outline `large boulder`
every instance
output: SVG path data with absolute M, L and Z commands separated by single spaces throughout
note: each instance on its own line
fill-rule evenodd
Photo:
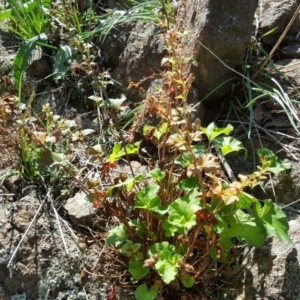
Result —
M 254 13 L 256 9 L 258 0 L 253 0 L 223 1 L 221 5 L 219 1 L 207 0 L 187 0 L 186 4 L 177 5 L 178 17 L 178 24 L 180 24 L 190 32 L 187 39 L 183 41 L 183 55 L 193 58 L 197 61 L 198 66 L 191 66 L 189 70 L 196 75 L 195 86 L 199 91 L 199 100 L 201 100 L 218 86 L 233 76 L 233 71 L 226 67 L 235 68 L 241 64 L 245 55 L 245 51 L 251 40 L 251 36 Z M 156 25 L 142 22 L 137 22 L 128 37 L 126 46 L 120 56 L 115 61 L 119 62 L 117 66 L 112 73 L 113 78 L 124 85 L 127 86 L 130 81 L 137 82 L 144 78 L 161 69 L 161 60 L 166 54 L 163 36 L 158 34 L 158 28 Z M 230 82 L 221 87 L 209 97 L 210 101 L 219 99 L 229 91 L 230 87 Z M 130 100 L 136 101 L 138 97 L 138 93 L 133 93 Z M 197 42 L 200 42 L 210 50 L 207 50 Z M 227 66 L 220 61 L 221 59 Z
M 184 10 L 179 13 L 178 18 L 183 21 L 183 25 L 190 33 L 183 43 L 183 54 L 192 58 L 197 61 L 198 66 L 191 65 L 189 70 L 195 74 L 195 84 L 199 91 L 200 101 L 204 98 L 217 87 L 233 76 L 233 69 L 242 64 L 246 49 L 251 40 L 252 27 L 254 15 L 257 6 L 258 0 L 237 0 L 233 1 L 197 0 L 187 0 Z M 229 82 L 216 90 L 209 98 L 210 101 L 218 100 L 226 94 L 230 89 L 231 83 Z
M 112 73 L 113 79 L 127 87 L 130 82 L 138 83 L 141 80 L 153 74 L 153 72 L 159 73 L 162 58 L 166 55 L 165 45 L 163 36 L 159 34 L 159 27 L 154 24 L 138 21 L 131 30 L 131 32 L 127 40 L 126 46 L 118 59 L 119 63 L 116 69 Z M 131 90 L 130 100 L 134 102 L 139 100 L 139 94 L 137 90 Z M 151 80 L 150 80 L 143 85 L 146 90 L 150 84 Z

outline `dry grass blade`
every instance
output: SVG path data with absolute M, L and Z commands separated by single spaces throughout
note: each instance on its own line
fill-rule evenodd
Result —
M 62 240 L 66 254 L 69 255 L 69 251 L 67 247 L 65 239 L 63 233 L 60 223 L 59 216 L 56 209 L 55 208 L 53 204 L 53 201 L 51 201 L 51 206 L 54 212 L 58 225 Z
M 300 199 L 298 199 L 294 201 L 280 208 L 282 208 L 283 209 L 293 205 L 299 202 L 300 202 Z
M 69 250 L 68 250 L 66 242 L 64 236 L 61 226 L 60 221 L 60 217 L 56 209 L 53 204 L 53 201 L 51 197 L 50 191 L 48 190 L 46 197 L 46 198 L 51 204 L 52 209 L 56 218 L 59 229 L 61 236 L 61 237 L 64 247 L 66 254 L 69 255 Z M 47 189 L 46 185 L 45 188 Z

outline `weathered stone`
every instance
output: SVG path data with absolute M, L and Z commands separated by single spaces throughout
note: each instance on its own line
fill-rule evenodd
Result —
M 34 195 L 22 198 L 14 202 L 9 202 L 0 196 L 0 300 L 22 299 L 35 300 L 49 299 L 50 294 L 52 299 L 76 299 L 81 300 L 88 299 L 106 299 L 111 286 L 109 283 L 89 277 L 84 283 L 85 287 L 85 293 L 81 289 L 80 273 L 84 266 L 91 270 L 96 266 L 105 264 L 99 263 L 99 254 L 103 249 L 103 242 L 95 243 L 90 239 L 91 243 L 88 248 L 85 243 L 78 244 L 77 238 L 69 225 L 62 219 L 57 220 L 50 206 L 46 202 L 22 242 L 14 258 L 12 265 L 8 269 L 7 264 L 29 225 L 41 202 L 38 198 L 44 198 L 46 195 Z M 116 297 L 120 299 L 131 299 L 127 297 Z M 105 228 L 106 223 L 101 227 Z M 132 293 L 131 289 L 127 294 Z M 68 249 L 68 255 L 65 254 Z
M 234 69 L 242 63 L 245 53 L 246 48 L 250 42 L 254 15 L 258 1 L 256 0 L 223 1 L 199 0 L 187 0 L 185 11 L 181 11 L 178 16 L 179 20 L 182 20 L 184 27 L 189 31 L 189 35 L 183 42 L 183 54 L 196 60 L 198 66 L 190 65 L 190 71 L 194 73 L 196 78 L 194 83 L 199 92 L 200 101 L 209 95 L 216 87 L 221 86 L 208 97 L 210 101 L 217 100 L 224 96 L 230 90 L 231 82 L 220 86 L 222 84 L 233 76 L 233 71 L 228 68 Z
M 247 265 L 245 272 L 245 289 L 242 294 L 237 297 L 236 300 L 262 300 L 266 299 L 275 300 L 286 300 L 299 299 L 300 289 L 300 219 L 299 215 L 294 215 L 292 220 L 289 221 L 289 235 L 293 242 L 293 243 L 282 242 L 277 238 L 270 238 L 266 244 L 261 248 L 257 249 L 253 248 L 249 255 L 246 255 L 245 265 Z
M 109 34 L 105 38 L 103 42 L 103 35 L 96 44 L 101 50 L 101 59 L 105 66 L 109 68 L 113 71 L 119 66 L 119 60 L 121 59 L 122 55 L 121 55 L 126 47 L 128 38 L 135 24 L 134 22 L 130 22 L 120 25 L 115 29 L 111 30 Z
M 286 59 L 287 58 L 300 58 L 300 44 L 298 44 L 292 43 L 294 44 L 290 44 L 285 47 L 281 48 L 280 51 Z
M 260 25 L 260 30 L 262 35 L 268 32 L 273 29 L 276 29 L 275 33 L 273 33 L 262 38 L 262 41 L 266 44 L 270 45 L 274 45 L 277 41 L 280 36 L 285 29 L 292 17 L 298 7 L 297 0 L 263 0 L 261 7 L 261 11 L 259 11 Z M 286 42 L 296 41 L 297 34 L 299 31 L 300 22 L 300 18 L 297 17 L 284 39 L 283 44 Z
M 21 180 L 22 179 L 21 175 L 12 175 L 5 179 L 4 184 L 8 189 L 11 193 L 17 193 L 20 188 Z
M 59 100 L 58 102 L 57 94 L 53 91 L 55 91 L 55 87 L 48 86 L 47 91 L 44 92 L 37 95 L 33 103 L 33 109 L 36 114 L 40 114 L 44 105 L 49 104 L 49 105 L 51 109 L 54 114 L 58 115 L 60 114 L 63 103 L 62 104 Z
M 82 225 L 83 224 L 88 225 L 92 225 L 93 219 L 95 215 L 95 209 L 93 208 L 93 204 L 89 202 L 86 198 L 86 193 L 82 192 L 78 192 L 74 197 L 68 199 L 66 205 L 65 203 L 64 207 L 68 212 L 69 216 L 71 220 L 74 224 Z
M 132 176 L 132 174 L 131 170 L 133 171 L 135 175 L 139 174 L 143 174 L 144 176 L 148 176 L 148 174 L 149 170 L 148 170 L 147 166 L 141 164 L 140 162 L 132 160 L 131 162 L 130 160 L 130 166 L 127 164 L 121 165 L 117 165 L 115 170 L 113 170 L 111 171 L 113 176 L 119 176 L 120 173 L 130 176 Z
M 14 54 L 9 54 L 3 50 L 1 50 L 0 55 L 0 66 L 1 64 L 0 72 L 0 76 L 7 75 L 13 70 L 13 63 L 15 56 Z
M 276 68 L 281 72 L 287 77 L 291 79 L 299 86 L 300 84 L 300 59 L 284 59 L 275 63 Z
M 250 41 L 254 13 L 257 5 L 257 0 L 247 1 L 230 1 L 221 5 L 214 1 L 193 1 L 189 0 L 186 4 L 186 10 L 185 14 L 179 13 L 178 18 L 184 20 L 184 25 L 190 32 L 188 38 L 183 42 L 184 50 L 182 54 L 196 59 L 198 67 L 191 66 L 190 70 L 196 75 L 195 87 L 199 90 L 200 101 L 215 88 L 231 77 L 233 72 L 226 67 L 213 55 L 196 42 L 199 41 L 207 47 L 220 59 L 231 68 L 235 68 L 242 63 L 246 48 Z M 119 58 L 113 61 L 119 61 L 118 67 L 112 72 L 112 77 L 126 87 L 130 81 L 137 82 L 155 72 L 161 71 L 161 59 L 166 55 L 165 44 L 163 37 L 157 33 L 158 27 L 153 24 L 146 24 L 142 22 L 137 22 L 127 40 L 127 44 Z M 227 83 L 220 88 L 210 97 L 210 100 L 218 99 L 226 94 L 229 91 L 231 83 Z M 140 99 L 137 91 L 131 91 L 129 96 L 132 102 Z M 147 83 L 142 86 L 147 89 L 149 84 Z
M 36 194 L 37 193 L 33 191 L 28 195 L 20 199 L 18 203 L 20 207 L 19 207 L 17 211 L 13 213 L 12 218 L 12 225 L 17 228 L 22 232 L 25 232 L 28 228 L 28 226 L 33 217 L 35 216 L 37 209 L 41 203 L 39 199 L 37 198 Z M 34 236 L 35 232 L 34 226 L 32 226 L 27 233 L 27 238 L 30 238 Z M 41 211 L 38 216 L 38 217 L 41 215 Z
M 132 81 L 136 83 L 148 76 L 152 75 L 153 71 L 158 72 L 161 68 L 161 61 L 166 53 L 164 41 L 163 37 L 158 34 L 158 28 L 155 24 L 151 24 L 142 22 L 137 22 L 128 38 L 126 47 L 119 58 L 119 65 L 112 73 L 112 78 L 121 83 L 126 87 Z M 132 90 L 130 94 L 130 100 L 135 101 L 139 100 L 138 91 Z M 149 83 L 146 86 L 147 89 Z

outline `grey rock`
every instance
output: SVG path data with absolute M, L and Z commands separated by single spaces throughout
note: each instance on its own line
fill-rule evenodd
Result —
M 270 45 L 274 45 L 277 41 L 281 34 L 285 29 L 292 17 L 298 7 L 297 0 L 264 0 L 262 2 L 261 11 L 259 11 L 260 25 L 260 30 L 262 35 L 273 29 L 277 28 L 274 34 L 268 35 L 261 40 L 266 44 Z M 285 42 L 295 41 L 299 30 L 300 23 L 300 19 L 298 16 L 284 39 Z
M 161 61 L 166 53 L 164 39 L 159 33 L 159 29 L 157 25 L 149 23 L 146 23 L 139 21 L 132 29 L 127 41 L 126 47 L 118 59 L 119 61 L 118 67 L 112 72 L 112 78 L 127 87 L 130 82 L 138 83 L 142 79 L 149 76 L 154 72 L 158 72 L 161 68 Z M 140 100 L 138 90 L 131 90 L 127 96 L 132 102 Z M 148 90 L 149 82 L 141 86 Z
M 50 107 L 52 111 L 55 115 L 59 115 L 62 107 L 61 108 L 62 105 L 61 100 L 60 102 L 57 98 L 56 92 L 55 94 L 54 89 L 55 91 L 54 87 L 48 87 L 46 91 L 37 95 L 33 103 L 33 109 L 36 114 L 38 114 L 42 113 L 42 109 L 44 105 L 49 104 Z
M 7 76 L 13 83 L 13 77 L 12 73 L 14 66 L 14 61 L 15 55 L 14 53 L 10 53 L 10 51 L 3 46 L 1 30 L 0 32 L 0 78 L 4 77 L 2 76 Z M 13 85 L 11 86 L 7 84 L 4 80 L 0 80 L 0 96 L 4 95 L 3 94 L 8 92 L 12 94 L 16 93 L 16 89 Z
M 13 175 L 5 179 L 4 184 L 8 189 L 11 193 L 17 193 L 18 189 L 19 190 L 22 177 L 20 176 L 22 175 Z
M 74 197 L 68 199 L 66 205 L 65 203 L 64 207 L 68 212 L 70 218 L 73 223 L 77 225 L 81 225 L 83 224 L 88 225 L 92 225 L 93 223 L 93 218 L 95 215 L 95 209 L 93 208 L 93 204 L 88 201 L 86 197 L 86 193 L 82 192 L 78 192 Z
M 96 41 L 96 45 L 101 49 L 101 59 L 104 64 L 112 70 L 114 70 L 118 67 L 120 58 L 122 53 L 126 47 L 128 37 L 131 31 L 135 24 L 134 22 L 130 22 L 121 25 L 116 28 L 118 29 L 113 29 L 105 39 L 103 42 L 102 38 L 104 37 L 99 38 L 99 41 Z
M 178 12 L 178 16 L 179 24 L 183 19 L 183 25 L 190 33 L 187 39 L 183 41 L 183 55 L 189 57 L 193 58 L 197 61 L 198 66 L 191 66 L 188 71 L 193 72 L 196 76 L 195 86 L 199 92 L 199 100 L 203 99 L 214 89 L 225 81 L 233 76 L 233 72 L 226 67 L 213 55 L 201 46 L 198 42 L 199 41 L 207 47 L 230 68 L 234 68 L 238 66 L 242 63 L 247 45 L 250 44 L 253 19 L 258 0 L 250 1 L 227 1 L 221 4 L 215 1 L 189 0 L 186 4 L 186 9 L 184 13 Z M 154 24 L 137 22 L 126 41 L 126 45 L 118 58 L 113 61 L 119 63 L 112 73 L 112 78 L 126 87 L 131 81 L 136 83 L 145 78 L 153 74 L 153 71 L 157 73 L 161 70 L 161 60 L 166 54 L 164 38 L 159 33 L 159 28 Z M 209 97 L 210 101 L 219 99 L 227 93 L 230 89 L 231 83 L 222 86 Z M 133 102 L 140 100 L 138 91 L 132 91 L 127 92 L 127 96 Z M 149 86 L 149 82 L 145 82 L 140 86 L 146 90 Z M 181 6 L 177 6 L 179 11 Z
M 45 204 L 27 233 L 18 250 L 11 267 L 7 268 L 8 262 L 41 203 L 40 199 L 44 199 L 45 195 L 41 195 L 36 192 L 30 196 L 24 197 L 13 202 L 7 201 L 5 197 L 0 197 L 0 300 L 10 300 L 17 296 L 26 295 L 26 299 L 31 300 L 60 299 L 88 299 L 92 300 L 107 299 L 112 283 L 89 276 L 84 284 L 83 292 L 80 274 L 84 267 L 91 270 L 97 266 L 95 273 L 104 274 L 108 268 L 113 270 L 109 262 L 101 263 L 99 253 L 104 250 L 103 242 L 97 242 L 87 247 L 85 243 L 78 244 L 78 239 L 71 226 L 61 219 L 57 221 L 51 208 Z M 133 299 L 128 297 L 132 291 L 128 287 L 126 296 L 120 298 L 117 294 L 117 299 Z M 66 256 L 64 241 L 69 253 Z M 103 261 L 107 259 L 102 255 Z M 102 227 L 105 228 L 106 222 Z
M 300 63 L 300 59 L 284 59 L 275 63 L 276 68 L 281 72 L 287 77 L 293 80 L 297 85 L 300 84 L 300 68 L 299 70 Z
M 127 164 L 122 165 L 122 164 L 117 165 L 115 170 L 112 171 L 112 175 L 115 176 L 116 176 L 121 173 L 125 174 L 126 175 L 132 176 L 132 174 L 131 169 L 135 175 L 139 174 L 143 174 L 146 178 L 148 175 L 149 171 L 147 167 L 148 166 L 142 165 L 140 162 L 133 160 L 131 161 L 130 162 L 130 166 Z
M 256 0 L 223 1 L 199 0 L 187 0 L 185 11 L 178 14 L 178 21 L 182 20 L 184 26 L 189 33 L 183 42 L 183 54 L 196 60 L 198 66 L 190 65 L 189 71 L 195 74 L 195 80 L 194 85 L 198 89 L 200 100 L 204 99 L 210 93 L 215 89 L 233 76 L 233 71 L 227 68 L 234 69 L 242 63 L 244 57 L 245 51 L 251 40 L 252 27 L 254 15 L 258 1 Z M 229 92 L 231 85 L 231 81 L 219 88 L 208 97 L 207 101 L 213 102 L 218 100 Z
M 300 299 L 300 215 L 296 216 L 296 218 L 289 221 L 289 235 L 293 242 L 291 243 L 283 242 L 276 238 L 272 238 L 261 248 L 253 250 L 247 258 L 248 260 L 248 266 L 246 270 L 244 279 L 247 284 L 243 294 L 237 297 L 236 300 L 241 299 L 247 300 L 262 299 L 274 299 L 295 300 Z
M 8 75 L 13 69 L 13 64 L 15 56 L 14 54 L 8 54 L 7 52 L 3 52 L 2 50 L 0 57 L 0 63 L 1 67 L 0 70 L 0 76 Z
M 300 58 L 300 44 L 295 44 L 294 43 L 287 45 L 287 46 L 280 49 L 280 51 L 286 59 L 287 58 Z

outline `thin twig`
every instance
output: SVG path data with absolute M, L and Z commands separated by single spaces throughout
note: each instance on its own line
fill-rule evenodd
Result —
M 67 247 L 65 239 L 63 233 L 60 222 L 58 213 L 57 212 L 57 211 L 54 206 L 53 203 L 52 199 L 49 199 L 51 204 L 51 206 L 54 212 L 55 216 L 57 220 L 58 225 L 61 236 L 62 241 L 65 249 L 66 254 L 69 255 L 69 251 Z
M 126 271 L 124 273 L 116 275 L 104 275 L 93 272 L 89 272 L 86 268 L 84 268 L 85 272 L 91 275 L 95 275 L 102 278 L 118 278 L 128 275 L 130 275 L 130 273 Z
M 286 208 L 290 206 L 299 202 L 300 202 L 300 199 L 298 199 L 280 208 L 282 209 Z
M 256 40 L 258 35 L 259 29 L 259 18 L 257 13 L 256 12 L 254 17 L 255 19 L 255 26 L 256 24 L 255 28 L 254 37 Z
M 106 251 L 106 254 L 112 258 L 117 261 L 122 265 L 127 267 L 127 264 L 118 259 L 117 257 L 113 255 L 108 251 Z M 110 249 L 113 251 L 113 248 Z
M 38 209 L 30 223 L 26 230 L 17 246 L 12 255 L 8 263 L 7 267 L 11 267 L 10 266 L 20 246 L 27 234 L 33 223 L 37 217 L 37 216 L 41 209 L 47 198 L 47 194 L 45 198 L 43 201 L 40 205 Z
M 277 203 L 278 205 L 277 196 L 275 192 L 275 189 L 272 176 L 271 177 L 271 173 L 268 174 L 269 177 L 269 181 L 271 185 L 272 191 L 276 205 Z
M 85 294 L 87 300 L 89 299 L 88 296 L 88 295 L 84 287 L 83 286 L 83 290 Z
M 70 226 L 69 226 L 68 222 L 64 220 L 64 219 L 59 216 L 60 219 L 67 228 L 71 234 L 74 239 L 74 240 L 78 241 L 78 238 Z
M 50 203 L 54 213 L 57 220 L 58 225 L 61 236 L 62 241 L 65 249 L 66 254 L 69 255 L 69 253 L 65 240 L 62 229 L 60 223 L 59 219 L 61 218 L 59 216 L 56 209 L 53 204 L 53 201 L 50 194 L 50 190 L 48 190 L 46 197 Z M 45 189 L 47 189 L 46 185 L 44 185 L 45 187 Z
M 92 270 L 94 272 L 97 266 L 98 262 L 99 262 L 103 252 L 104 252 L 104 251 L 106 247 L 106 245 L 104 245 L 102 250 L 101 251 L 97 260 Z

